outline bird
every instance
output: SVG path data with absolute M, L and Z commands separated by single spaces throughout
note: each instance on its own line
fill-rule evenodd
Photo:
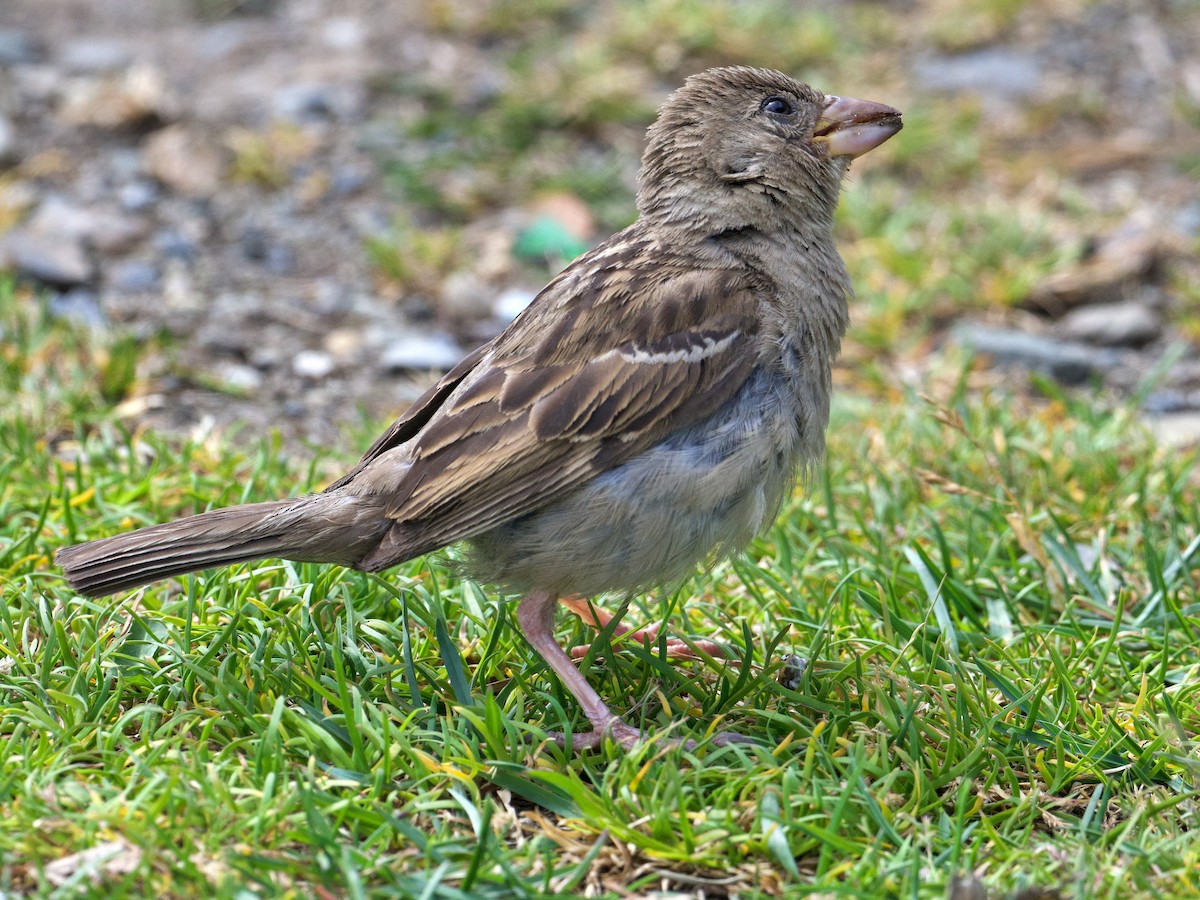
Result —
M 665 100 L 647 134 L 638 180 L 636 221 L 567 265 L 497 337 L 467 355 L 399 416 L 346 474 L 318 493 L 219 509 L 60 549 L 55 557 L 72 588 L 84 596 L 102 596 L 207 568 L 270 558 L 333 564 L 373 573 L 454 544 L 465 543 L 463 567 L 470 577 L 521 596 L 514 616 L 521 633 L 578 703 L 592 730 L 552 735 L 577 750 L 611 741 L 627 750 L 650 736 L 612 712 L 554 636 L 554 613 L 560 600 L 578 612 L 602 594 L 630 595 L 683 581 L 690 573 L 740 551 L 775 519 L 784 499 L 824 455 L 834 364 L 848 322 L 852 283 L 834 242 L 834 214 L 849 162 L 888 140 L 902 128 L 901 112 L 882 103 L 825 94 L 779 71 L 735 65 L 693 74 Z M 722 731 L 711 739 L 719 745 L 742 737 Z

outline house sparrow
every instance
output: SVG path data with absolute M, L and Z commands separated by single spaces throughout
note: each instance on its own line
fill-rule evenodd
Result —
M 831 234 L 840 185 L 851 160 L 884 142 L 902 128 L 899 111 L 878 103 L 829 96 L 776 71 L 733 66 L 696 74 L 666 100 L 649 132 L 639 178 L 638 221 L 570 264 L 498 337 L 471 353 L 412 405 L 346 475 L 316 495 L 221 509 L 61 550 L 56 557 L 76 591 L 94 597 L 208 567 L 272 557 L 338 564 L 373 573 L 455 542 L 468 541 L 466 568 L 474 577 L 524 594 L 515 616 L 525 637 L 576 698 L 594 730 L 570 737 L 574 747 L 596 746 L 608 735 L 627 748 L 644 736 L 613 714 L 552 636 L 555 603 L 608 592 L 635 592 L 681 579 L 698 566 L 738 551 L 773 520 L 797 473 L 811 467 L 822 455 L 830 402 L 831 367 L 847 323 L 850 281 Z

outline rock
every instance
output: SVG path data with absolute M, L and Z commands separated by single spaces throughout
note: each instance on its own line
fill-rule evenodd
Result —
M 335 361 L 329 353 L 313 350 L 304 350 L 297 353 L 294 357 L 292 363 L 293 372 L 298 376 L 314 380 L 319 380 L 329 375 L 335 369 Z
M 46 197 L 26 223 L 26 228 L 30 231 L 79 241 L 103 254 L 117 254 L 125 251 L 146 236 L 150 225 L 146 220 L 108 209 L 82 205 L 57 195 L 51 195 Z
M 277 118 L 299 124 L 347 119 L 355 116 L 361 111 L 366 99 L 363 90 L 352 84 L 297 83 L 279 88 L 273 95 L 272 108 Z
M 980 355 L 989 358 L 999 367 L 1017 366 L 1044 373 L 1065 384 L 1078 385 L 1101 375 L 1118 364 L 1120 356 L 1112 350 L 1096 348 L 1086 344 L 1072 343 L 1026 333 L 1021 331 L 963 322 L 952 328 L 951 339 Z
M 90 74 L 116 71 L 129 66 L 132 61 L 132 55 L 123 42 L 117 40 L 95 37 L 81 37 L 67 41 L 61 46 L 58 56 L 59 65 L 70 72 L 78 74 Z
M 0 67 L 9 67 L 19 65 L 27 65 L 38 62 L 42 56 L 42 50 L 27 33 L 15 28 L 0 28 Z
M 530 304 L 536 295 L 536 291 L 520 288 L 511 288 L 500 293 L 496 298 L 493 304 L 493 311 L 497 319 L 507 323 L 513 319 Z
M 138 293 L 152 290 L 158 286 L 160 275 L 158 270 L 152 263 L 135 260 L 130 260 L 116 264 L 109 269 L 107 282 L 109 287 L 114 290 L 126 293 Z
M 970 92 L 1020 99 L 1035 94 L 1041 86 L 1043 77 L 1040 65 L 1032 55 L 1000 47 L 993 47 L 955 56 L 927 57 L 919 59 L 913 64 L 913 72 L 922 86 L 932 91 L 951 93 Z
M 17 161 L 15 130 L 9 120 L 0 114 L 0 166 L 5 166 Z
M 150 226 L 148 221 L 142 218 L 97 209 L 93 215 L 92 227 L 86 237 L 87 244 L 98 253 L 107 256 L 125 253 L 147 237 Z
M 1157 444 L 1163 448 L 1178 449 L 1193 447 L 1200 443 L 1200 412 L 1190 411 L 1149 417 L 1146 421 L 1146 425 L 1154 436 Z
M 167 127 L 152 134 L 144 141 L 142 149 L 143 166 L 146 173 L 171 190 L 188 197 L 208 197 L 218 191 L 225 168 L 225 159 L 220 147 L 203 132 L 196 128 L 181 124 Z
M 7 259 L 9 265 L 19 274 L 56 287 L 67 288 L 84 284 L 90 281 L 93 275 L 93 266 L 84 249 L 83 242 L 77 238 L 27 229 L 19 229 L 0 238 L 0 261 Z
M 137 180 L 122 186 L 118 192 L 118 199 L 122 207 L 128 211 L 133 212 L 143 211 L 151 207 L 157 199 L 159 192 L 154 182 L 147 180 Z
M 92 76 L 73 79 L 66 85 L 59 111 L 60 117 L 70 125 L 95 127 L 108 130 L 141 128 L 173 119 L 177 110 L 177 103 L 167 90 L 164 79 L 157 69 L 147 65 L 135 65 L 117 75 L 98 77 Z
M 160 231 L 154 239 L 154 248 L 163 256 L 170 259 L 189 261 L 195 257 L 197 251 L 195 242 L 179 230 L 172 228 L 168 228 Z
M 255 392 L 262 386 L 263 377 L 259 370 L 251 366 L 235 362 L 224 362 L 217 367 L 216 372 L 219 381 L 226 387 L 236 392 L 246 394 Z
M 459 320 L 481 318 L 491 314 L 493 305 L 492 298 L 493 293 L 483 281 L 470 270 L 461 270 L 450 273 L 442 282 L 438 306 L 440 311 L 450 319 Z
M 74 288 L 63 293 L 53 296 L 49 303 L 49 310 L 54 316 L 99 329 L 107 326 L 108 322 L 95 292 L 85 288 Z
M 389 372 L 412 371 L 447 371 L 458 363 L 465 354 L 456 342 L 446 334 L 438 332 L 420 332 L 410 330 L 388 336 L 379 360 L 382 367 Z
M 1193 238 L 1200 236 L 1200 200 L 1189 204 L 1179 211 L 1172 220 L 1172 225 L 1175 230 L 1186 237 Z
M 1084 306 L 1069 311 L 1056 326 L 1055 335 L 1069 341 L 1080 341 L 1103 346 L 1141 347 L 1157 339 L 1163 333 L 1163 320 L 1161 314 L 1148 303 L 1135 301 Z
M 337 328 L 327 334 L 323 342 L 325 350 L 343 365 L 357 363 L 362 357 L 364 342 L 362 331 L 352 328 Z
M 1051 274 L 1035 285 L 1022 305 L 1058 317 L 1071 308 L 1087 304 L 1114 303 L 1125 299 L 1145 282 L 1153 278 L 1164 254 L 1165 246 L 1162 236 L 1152 229 L 1128 228 L 1120 231 L 1102 241 L 1096 250 L 1067 271 Z

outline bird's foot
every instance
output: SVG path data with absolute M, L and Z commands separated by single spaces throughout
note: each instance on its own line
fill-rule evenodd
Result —
M 724 649 L 717 644 L 706 640 L 699 640 L 688 643 L 678 638 L 668 637 L 665 642 L 666 655 L 673 659 L 701 659 L 706 656 L 718 659 L 727 659 Z M 606 627 L 613 618 L 612 614 L 581 597 L 559 598 L 559 603 L 576 615 L 587 625 L 599 629 Z M 613 642 L 635 640 L 648 648 L 657 641 L 661 625 L 656 623 L 636 629 L 618 622 L 613 632 Z M 583 659 L 593 646 L 589 644 L 571 648 L 569 654 L 574 660 Z

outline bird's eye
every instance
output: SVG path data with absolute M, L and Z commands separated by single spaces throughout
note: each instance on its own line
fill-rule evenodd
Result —
M 791 115 L 794 111 L 792 104 L 786 99 L 782 97 L 772 96 L 763 101 L 760 108 L 764 112 L 774 115 L 778 115 L 782 116 Z

